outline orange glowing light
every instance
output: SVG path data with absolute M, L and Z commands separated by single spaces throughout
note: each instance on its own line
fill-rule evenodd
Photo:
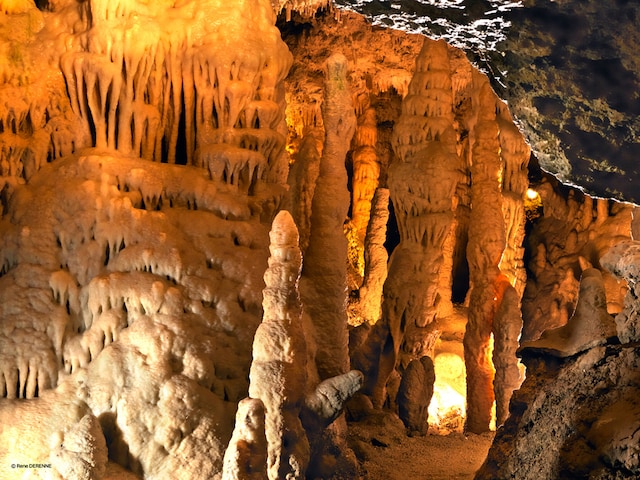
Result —
M 526 190 L 526 195 L 529 200 L 533 200 L 539 197 L 539 196 L 538 192 L 530 188 Z
M 434 393 L 428 410 L 429 414 L 429 430 L 433 433 L 445 435 L 454 432 L 462 432 L 464 427 L 466 403 L 466 385 L 464 360 L 461 356 L 453 353 L 441 353 L 434 358 L 434 367 L 436 378 L 434 385 Z

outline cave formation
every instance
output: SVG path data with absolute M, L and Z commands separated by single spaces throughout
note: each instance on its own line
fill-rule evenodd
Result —
M 638 384 L 638 251 L 634 204 L 590 195 L 546 172 L 488 77 L 461 50 L 443 41 L 370 25 L 361 15 L 337 9 L 330 1 L 109 0 L 0 0 L 0 477 L 84 479 L 137 478 L 369 478 L 361 465 L 379 443 L 355 442 L 351 432 L 388 424 L 410 436 L 456 432 L 472 435 L 498 430 L 477 478 L 635 478 L 640 472 Z

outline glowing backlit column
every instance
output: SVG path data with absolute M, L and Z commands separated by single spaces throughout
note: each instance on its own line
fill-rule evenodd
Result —
M 389 189 L 378 188 L 374 195 L 371 206 L 371 215 L 366 236 L 367 240 L 364 253 L 365 269 L 362 287 L 360 289 L 359 313 L 364 321 L 370 324 L 374 324 L 381 318 L 381 308 L 383 296 L 383 286 L 387 276 L 388 253 L 384 245 L 386 238 L 389 213 Z
M 468 321 L 464 338 L 464 349 L 467 374 L 467 430 L 476 434 L 490 430 L 491 414 L 494 400 L 493 383 L 494 372 L 491 357 L 490 343 L 493 321 L 497 306 L 497 284 L 500 274 L 499 263 L 505 248 L 506 239 L 502 208 L 502 184 L 503 164 L 500 156 L 499 129 L 496 120 L 496 98 L 486 76 L 474 71 L 474 80 L 477 121 L 471 133 L 471 178 L 472 212 L 469 224 L 469 241 L 467 247 L 467 257 L 469 265 L 471 290 L 469 304 Z
M 376 148 L 377 138 L 377 131 L 376 114 L 374 108 L 368 108 L 359 119 L 354 141 L 356 146 L 353 156 L 353 187 L 352 220 L 356 230 L 359 242 L 363 245 L 371 211 L 371 202 L 378 184 L 378 180 L 380 173 L 380 167 L 377 160 Z

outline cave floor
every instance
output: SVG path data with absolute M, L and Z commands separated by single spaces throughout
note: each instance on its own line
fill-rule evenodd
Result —
M 406 437 L 399 442 L 384 446 L 374 447 L 378 454 L 371 455 L 364 462 L 362 466 L 368 480 L 434 480 L 473 479 L 475 473 L 480 467 L 484 461 L 494 436 L 494 432 L 479 435 L 458 433 L 452 433 L 445 436 L 429 434 L 422 437 Z

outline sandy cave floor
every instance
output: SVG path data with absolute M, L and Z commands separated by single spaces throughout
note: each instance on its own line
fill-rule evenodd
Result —
M 428 434 L 422 437 L 407 437 L 399 442 L 386 446 L 376 446 L 372 453 L 362 466 L 366 472 L 368 480 L 430 480 L 473 479 L 475 473 L 480 467 L 484 461 L 494 436 L 494 431 L 482 435 L 454 433 L 445 436 Z

